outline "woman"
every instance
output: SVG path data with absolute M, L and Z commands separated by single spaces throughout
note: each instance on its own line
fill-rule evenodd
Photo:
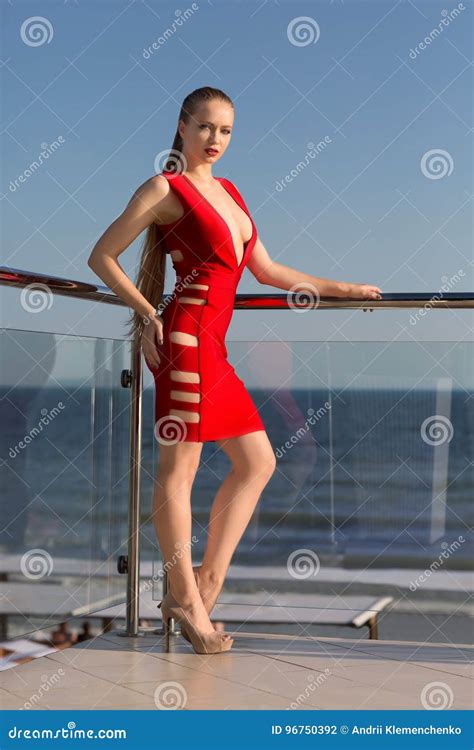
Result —
M 155 434 L 160 444 L 157 480 L 153 500 L 153 517 L 165 567 L 169 572 L 169 589 L 160 606 L 166 633 L 170 617 L 180 622 L 182 631 L 197 653 L 217 653 L 231 649 L 233 638 L 214 629 L 209 616 L 221 589 L 234 551 L 275 468 L 275 457 L 262 421 L 246 388 L 229 363 L 224 339 L 233 311 L 235 291 L 245 266 L 263 284 L 287 290 L 304 285 L 312 292 L 324 296 L 381 299 L 378 286 L 344 283 L 318 278 L 272 261 L 257 235 L 256 227 L 238 190 L 229 180 L 212 176 L 212 168 L 229 147 L 235 110 L 230 98 L 219 89 L 204 87 L 191 92 L 183 102 L 171 153 L 179 158 L 167 160 L 163 173 L 153 176 L 139 187 L 122 214 L 109 227 L 92 250 L 88 266 L 134 310 L 131 333 L 140 337 L 145 360 L 156 381 Z M 207 545 L 201 566 L 193 569 L 191 553 L 191 492 L 204 441 L 215 441 L 227 454 L 233 467 L 220 487 L 211 509 Z M 136 287 L 122 270 L 117 258 L 143 230 L 147 230 Z M 171 256 L 178 281 L 169 303 L 162 305 L 167 251 Z

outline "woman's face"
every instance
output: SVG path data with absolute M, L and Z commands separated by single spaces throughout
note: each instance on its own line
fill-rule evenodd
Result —
M 216 99 L 201 104 L 194 114 L 190 116 L 187 123 L 181 120 L 179 124 L 179 131 L 183 140 L 183 154 L 189 164 L 207 163 L 212 164 L 220 159 L 229 145 L 234 117 L 234 110 L 228 103 Z M 205 149 L 214 149 L 213 154 Z

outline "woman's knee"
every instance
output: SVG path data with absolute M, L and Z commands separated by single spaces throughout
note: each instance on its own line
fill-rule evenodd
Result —
M 233 468 L 234 472 L 238 474 L 240 478 L 246 482 L 251 482 L 256 483 L 263 488 L 270 480 L 275 470 L 275 464 L 271 457 L 259 461 L 253 459 L 242 464 L 234 465 Z
M 232 451 L 230 455 L 233 471 L 245 477 L 252 478 L 258 478 L 264 483 L 268 482 L 275 470 L 276 466 L 276 458 L 269 441 L 262 440 L 259 444 L 253 446 L 248 449 Z
M 275 455 L 273 451 L 274 450 L 272 450 L 265 460 L 265 466 L 268 474 L 268 478 L 269 480 L 274 473 L 276 468 L 276 464 L 277 464 Z

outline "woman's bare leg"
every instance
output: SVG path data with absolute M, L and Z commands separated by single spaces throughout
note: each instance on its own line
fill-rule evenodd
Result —
M 211 508 L 206 549 L 199 570 L 199 591 L 207 612 L 211 612 L 221 589 L 234 552 L 251 518 L 262 492 L 275 470 L 276 459 L 266 431 L 256 431 L 238 437 L 216 441 L 229 457 L 232 464 L 231 470 L 219 488 Z
M 159 454 L 159 461 L 153 497 L 153 520 L 163 559 L 168 574 L 169 588 L 173 596 L 184 609 L 196 628 L 205 633 L 214 631 L 200 595 L 192 569 L 191 535 L 192 531 L 191 492 L 202 449 L 202 443 L 188 442 L 179 442 L 172 445 L 160 445 Z

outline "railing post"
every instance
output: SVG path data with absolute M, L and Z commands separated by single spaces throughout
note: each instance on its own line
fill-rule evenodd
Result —
M 127 584 L 126 617 L 126 631 L 124 635 L 133 636 L 139 635 L 138 629 L 139 621 L 140 548 L 140 480 L 142 433 L 142 397 L 143 379 L 141 346 L 139 338 L 135 337 L 132 345 L 131 360 L 132 381 L 131 386 L 130 443 L 129 509 Z

